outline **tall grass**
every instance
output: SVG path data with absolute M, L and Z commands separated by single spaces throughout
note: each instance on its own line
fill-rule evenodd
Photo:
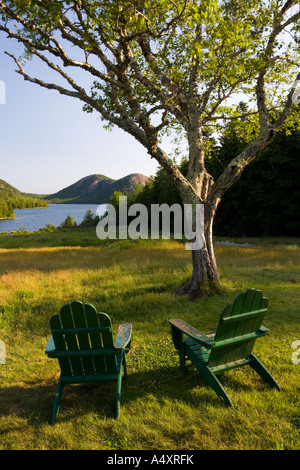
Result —
M 299 449 L 299 365 L 292 363 L 292 342 L 300 339 L 299 316 L 299 266 L 300 250 L 298 241 L 276 240 L 258 241 L 250 247 L 215 246 L 222 282 L 222 291 L 219 295 L 190 302 L 175 291 L 191 274 L 190 253 L 184 250 L 184 245 L 174 241 L 142 241 L 82 246 L 74 231 L 71 246 L 56 246 L 50 234 L 41 241 L 28 235 L 25 249 L 21 236 L 13 239 L 15 248 L 9 248 L 7 237 L 0 249 L 0 339 L 5 342 L 7 351 L 6 364 L 0 366 L 0 449 L 212 449 Z M 49 319 L 65 303 L 75 299 L 90 302 L 99 310 L 110 314 L 115 333 L 120 322 L 133 323 L 132 347 L 128 355 L 128 377 L 123 383 L 120 419 L 114 420 L 115 384 L 66 387 L 55 426 L 51 426 L 49 422 L 59 371 L 57 361 L 48 359 L 44 352 L 49 333 Z M 168 319 L 177 316 L 204 332 L 214 331 L 221 311 L 240 292 L 250 287 L 260 288 L 271 304 L 265 322 L 270 334 L 256 343 L 255 352 L 282 386 L 282 392 L 271 389 L 249 368 L 237 369 L 224 374 L 221 380 L 235 406 L 232 410 L 227 408 L 191 365 L 186 375 L 181 374 L 177 355 L 171 341 Z

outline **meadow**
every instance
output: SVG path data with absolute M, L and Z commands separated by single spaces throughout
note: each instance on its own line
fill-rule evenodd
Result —
M 108 243 L 97 239 L 93 229 L 34 234 L 20 234 L 0 236 L 0 338 L 6 344 L 6 364 L 0 364 L 0 450 L 271 450 L 299 450 L 299 378 L 300 364 L 292 360 L 293 342 L 300 339 L 299 314 L 300 301 L 299 282 L 300 239 L 247 239 L 251 246 L 216 245 L 216 254 L 223 287 L 219 294 L 192 302 L 175 291 L 191 274 L 191 254 L 178 241 L 128 241 Z M 43 353 L 50 334 L 49 319 L 63 304 L 75 299 L 92 303 L 97 309 L 111 315 L 115 335 L 120 323 L 129 322 L 133 325 L 132 345 L 127 357 L 128 377 L 123 382 L 120 419 L 114 419 L 115 384 L 66 386 L 55 426 L 49 423 L 59 372 L 58 362 Z M 215 330 L 222 309 L 240 293 L 251 287 L 260 289 L 269 300 L 269 309 L 264 323 L 269 329 L 268 335 L 256 342 L 254 352 L 281 385 L 281 392 L 271 388 L 249 367 L 229 371 L 221 376 L 221 380 L 235 407 L 227 408 L 191 365 L 185 375 L 180 372 L 178 356 L 171 340 L 169 318 L 180 317 L 204 333 Z

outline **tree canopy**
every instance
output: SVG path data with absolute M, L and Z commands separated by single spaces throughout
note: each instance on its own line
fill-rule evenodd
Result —
M 24 78 L 40 85 L 80 99 L 84 102 L 86 111 L 96 110 L 109 125 L 114 124 L 133 135 L 165 167 L 175 167 L 162 150 L 157 148 L 163 134 L 173 127 L 187 133 L 192 126 L 201 127 L 203 135 L 207 131 L 217 131 L 226 121 L 241 119 L 252 136 L 257 135 L 262 124 L 275 130 L 283 124 L 292 106 L 292 99 L 299 79 L 300 19 L 299 2 L 289 0 L 248 1 L 177 0 L 137 1 L 131 0 L 87 1 L 19 0 L 0 2 L 2 18 L 0 29 L 24 45 L 22 60 L 13 57 L 18 66 L 18 71 Z M 23 68 L 23 60 L 36 56 L 59 76 L 59 83 L 48 83 L 41 79 L 28 76 Z M 83 88 L 70 73 L 77 69 L 85 70 L 91 81 L 91 89 Z M 244 100 L 248 103 L 247 109 L 239 102 Z M 229 101 L 235 94 L 240 100 Z M 190 161 L 190 172 L 195 163 Z

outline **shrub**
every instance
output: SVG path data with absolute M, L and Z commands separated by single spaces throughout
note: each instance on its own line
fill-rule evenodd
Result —
M 74 217 L 73 217 L 69 215 L 68 215 L 66 219 L 61 225 L 62 228 L 67 228 L 76 227 L 77 225 L 74 219 Z

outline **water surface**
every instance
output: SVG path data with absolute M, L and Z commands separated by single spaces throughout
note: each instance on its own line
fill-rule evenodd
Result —
M 15 209 L 16 218 L 8 220 L 0 220 L 0 232 L 11 232 L 15 230 L 25 229 L 26 230 L 32 232 L 44 227 L 49 223 L 55 225 L 56 227 L 65 221 L 68 215 L 72 216 L 77 224 L 81 223 L 88 209 L 90 209 L 95 216 L 98 206 L 99 208 L 97 214 L 100 215 L 105 212 L 106 205 L 84 204 L 49 204 L 48 208 L 24 209 Z

